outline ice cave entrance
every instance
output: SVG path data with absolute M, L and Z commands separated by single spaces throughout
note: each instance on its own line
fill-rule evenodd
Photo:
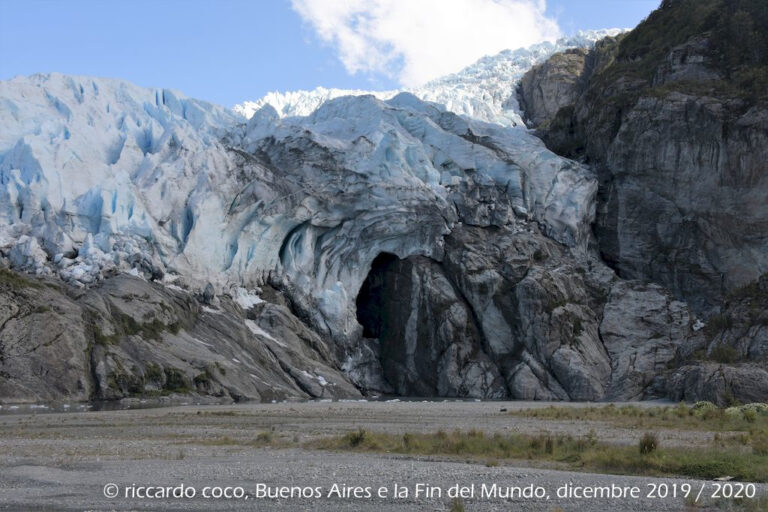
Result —
M 357 321 L 363 326 L 363 335 L 367 338 L 381 338 L 383 326 L 387 324 L 385 316 L 386 312 L 384 305 L 393 298 L 386 296 L 393 291 L 387 287 L 387 282 L 391 277 L 391 268 L 399 259 L 396 255 L 389 253 L 381 253 L 373 261 L 368 275 L 363 283 L 356 300 Z

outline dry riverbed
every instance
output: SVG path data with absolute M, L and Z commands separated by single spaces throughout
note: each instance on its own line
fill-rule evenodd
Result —
M 313 402 L 295 403 L 220 405 L 52 414 L 0 414 L 0 510 L 391 510 L 580 510 L 703 510 L 758 509 L 756 500 L 709 499 L 719 484 L 712 481 L 606 475 L 560 471 L 550 462 L 531 460 L 485 461 L 459 455 L 432 456 L 367 452 L 326 451 L 310 448 L 319 440 L 361 430 L 392 435 L 478 430 L 489 436 L 500 434 L 595 436 L 602 443 L 636 446 L 644 431 L 603 421 L 574 421 L 509 414 L 522 408 L 542 408 L 550 404 L 515 402 Z M 663 447 L 694 448 L 711 446 L 714 431 L 664 429 L 654 431 Z M 575 487 L 614 486 L 623 490 L 640 488 L 640 497 L 598 498 L 557 497 L 557 491 Z M 139 498 L 147 486 L 177 488 L 182 484 L 195 491 L 195 498 Z M 241 487 L 231 493 L 245 493 L 232 499 L 207 499 L 200 495 L 206 487 Z M 539 497 L 491 497 L 480 495 L 495 483 L 497 496 L 510 487 Z M 274 492 L 280 486 L 293 487 L 294 498 L 259 498 L 259 492 Z M 457 483 L 467 497 L 458 501 L 449 496 Z M 686 489 L 695 496 L 704 485 L 700 500 L 695 506 L 693 496 L 683 497 Z M 409 492 L 407 497 L 395 497 L 395 484 Z M 344 486 L 368 488 L 360 497 Z M 328 494 L 336 483 L 346 495 Z M 647 496 L 652 491 L 667 493 L 667 498 Z M 763 484 L 754 487 L 758 496 L 765 492 Z M 641 403 L 641 407 L 659 407 L 663 404 Z M 588 404 L 566 404 L 570 407 L 583 407 Z M 115 488 L 119 496 L 107 497 Z M 434 486 L 417 488 L 418 483 Z

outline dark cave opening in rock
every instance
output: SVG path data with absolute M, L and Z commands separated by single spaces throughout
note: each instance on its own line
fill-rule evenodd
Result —
M 382 334 L 382 329 L 385 324 L 385 309 L 387 277 L 392 266 L 398 262 L 398 257 L 390 253 L 381 253 L 372 262 L 370 271 L 363 284 L 356 299 L 356 309 L 357 319 L 363 328 L 363 335 L 367 338 L 380 338 Z

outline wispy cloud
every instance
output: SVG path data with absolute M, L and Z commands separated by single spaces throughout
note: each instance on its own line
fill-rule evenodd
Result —
M 333 45 L 348 72 L 383 73 L 398 80 L 403 86 L 414 87 L 439 76 L 456 71 L 483 56 L 496 53 L 504 49 L 521 47 L 545 40 L 555 39 L 561 34 L 557 22 L 545 15 L 545 0 L 292 0 L 293 9 L 310 23 L 320 38 Z

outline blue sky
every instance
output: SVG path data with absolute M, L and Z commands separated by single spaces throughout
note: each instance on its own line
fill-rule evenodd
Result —
M 327 0 L 295 0 L 305 5 L 304 14 L 315 4 L 320 4 L 321 16 L 301 15 L 290 0 L 66 0 L 0 0 L 0 79 L 40 72 L 56 72 L 122 78 L 140 85 L 170 87 L 188 95 L 228 106 L 250 99 L 257 99 L 267 92 L 326 87 L 372 89 L 395 88 L 430 75 L 408 76 L 396 67 L 411 59 L 414 68 L 423 70 L 430 57 L 418 51 L 428 45 L 443 55 L 452 55 L 450 44 L 475 33 L 474 39 L 491 30 L 481 17 L 473 26 L 462 27 L 448 41 L 418 39 L 406 34 L 383 36 L 363 34 L 367 45 L 360 56 L 350 56 L 341 33 L 322 32 Z M 578 30 L 611 27 L 633 27 L 657 6 L 660 0 L 548 0 L 539 30 L 529 25 L 516 27 L 507 22 L 499 30 L 511 34 L 510 45 L 550 33 L 554 22 L 562 34 L 572 34 Z M 456 3 L 530 2 L 534 11 L 537 0 L 443 0 Z M 409 6 L 423 0 L 390 0 Z M 463 66 L 443 62 L 453 72 Z M 427 16 L 421 23 L 428 23 L 434 16 Z M 482 53 L 483 45 L 474 50 Z

